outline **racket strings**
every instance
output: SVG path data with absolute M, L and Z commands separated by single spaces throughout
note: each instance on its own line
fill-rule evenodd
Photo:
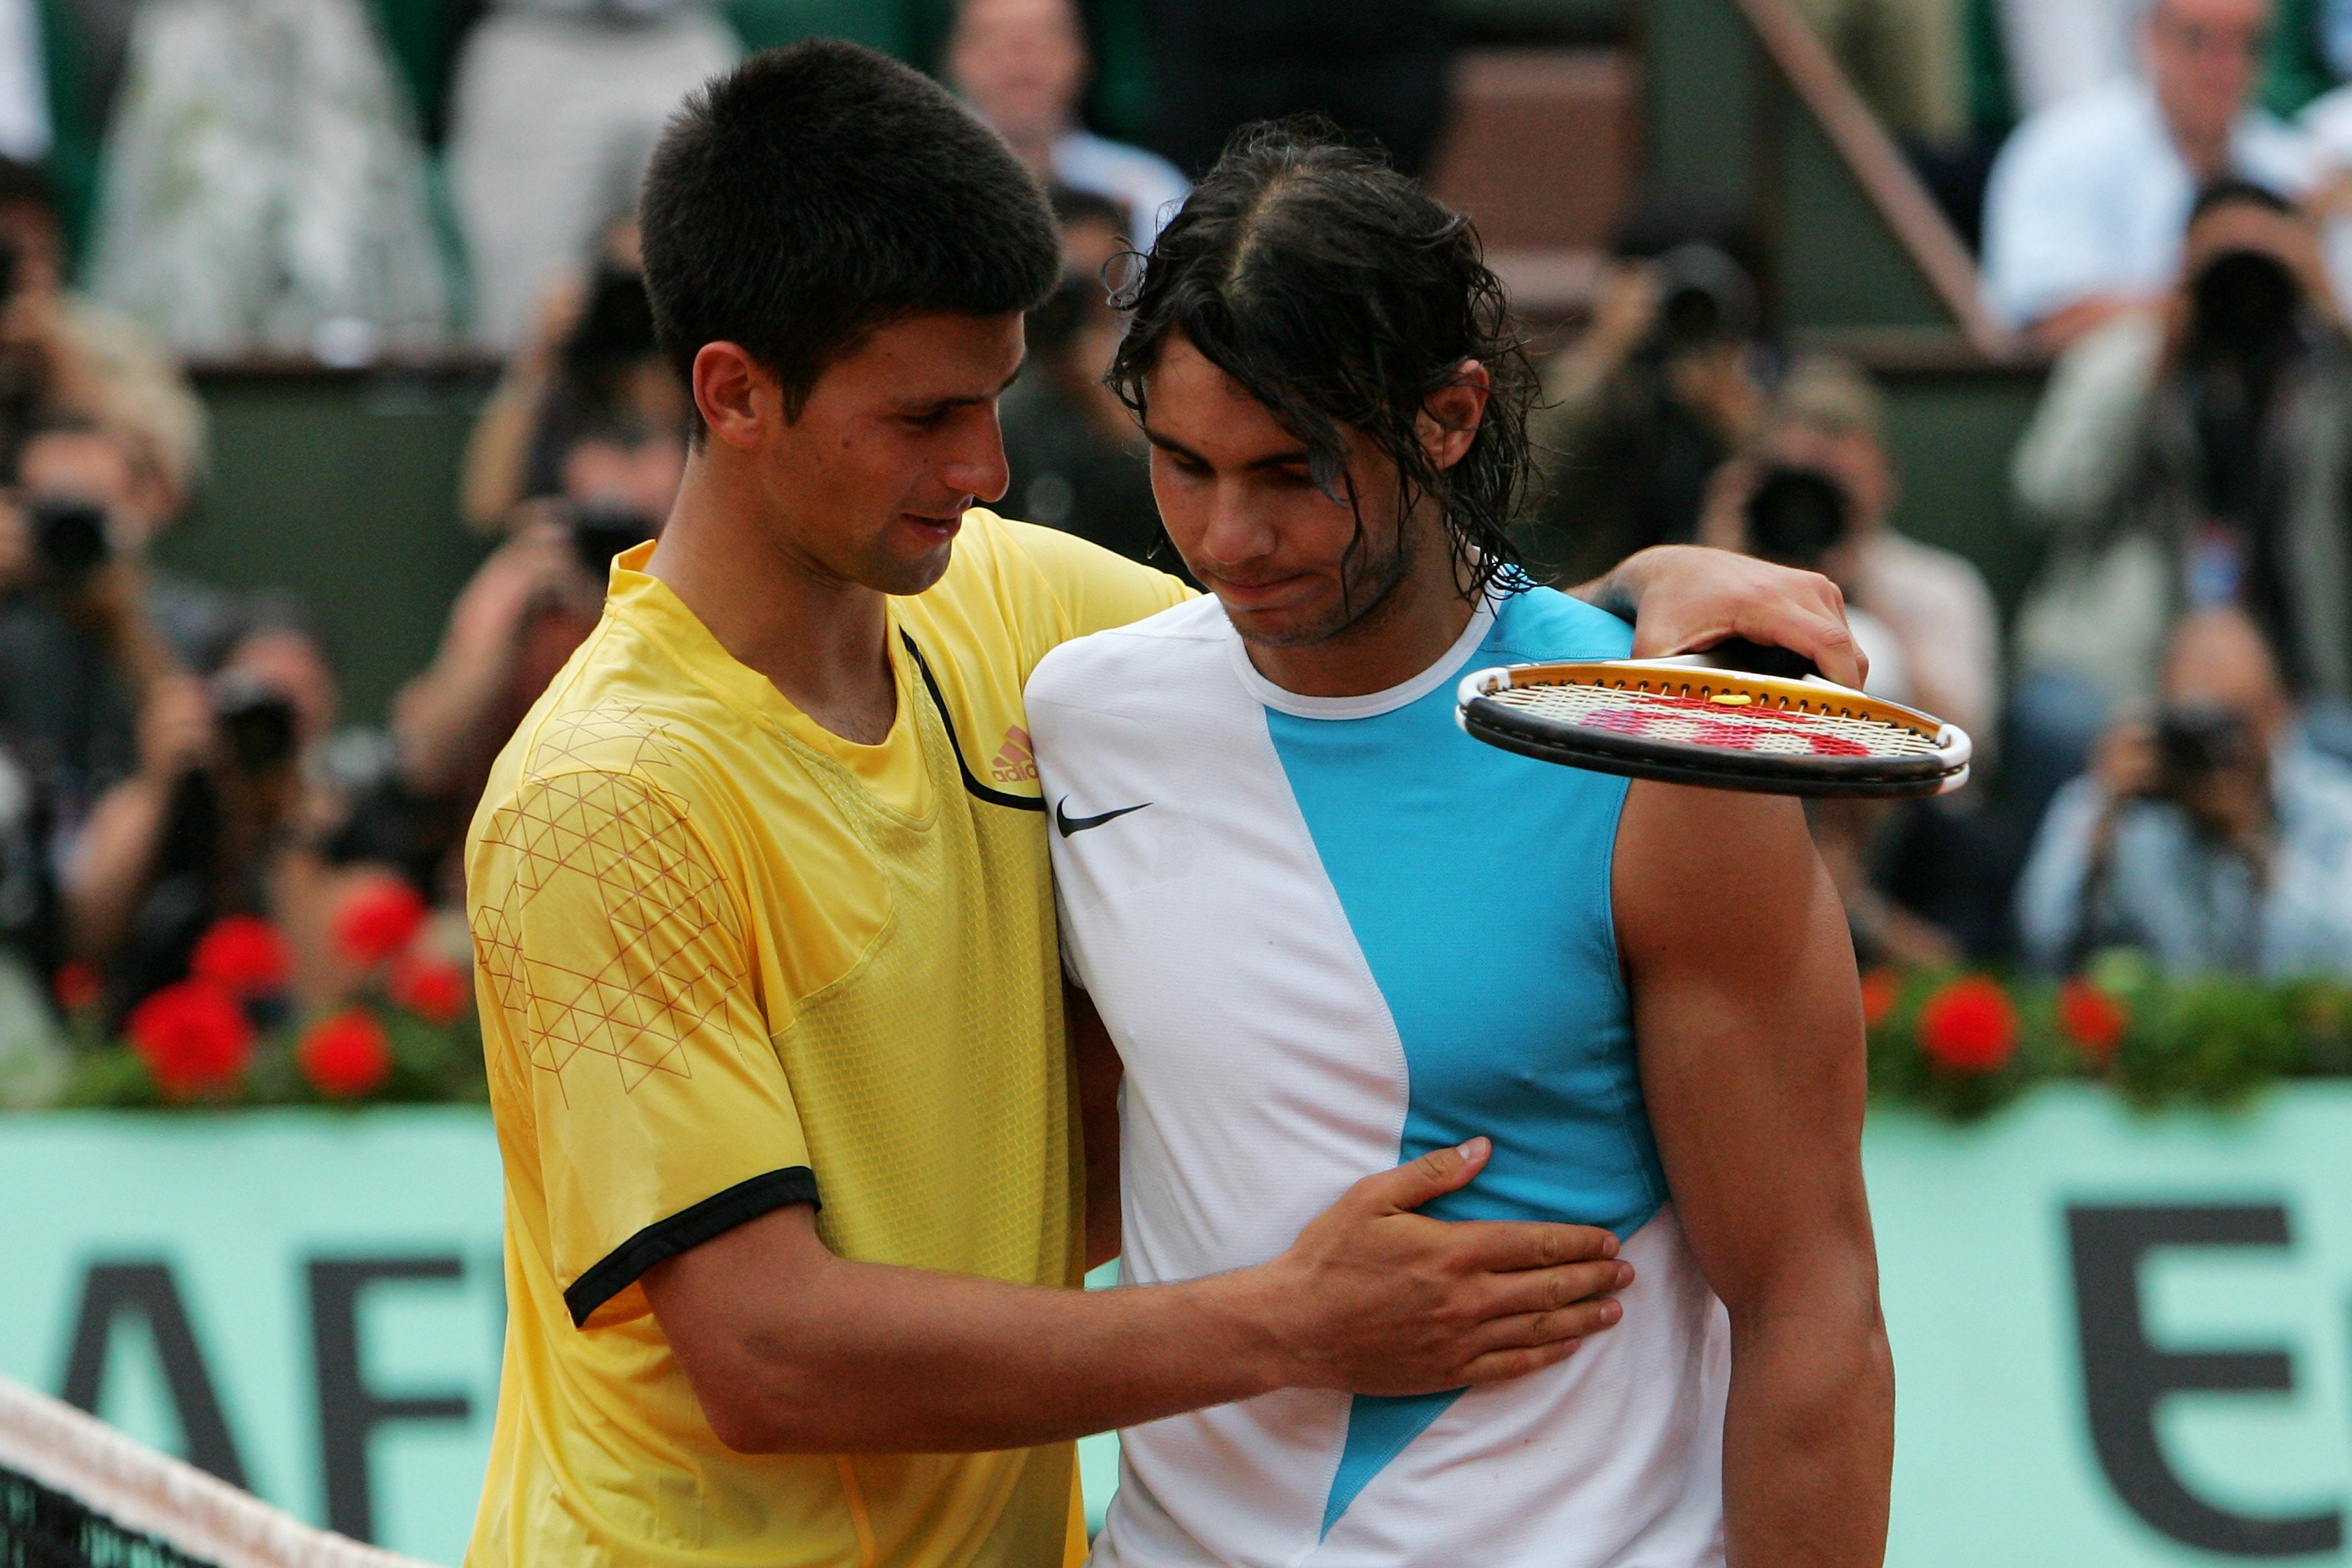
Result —
M 1633 737 L 1760 753 L 1795 756 L 1903 758 L 1938 755 L 1937 738 L 1909 728 L 1853 714 L 1769 706 L 1769 698 L 1750 706 L 1723 704 L 1706 699 L 1638 689 L 1564 683 L 1512 687 L 1487 694 L 1489 700 L 1547 720 Z

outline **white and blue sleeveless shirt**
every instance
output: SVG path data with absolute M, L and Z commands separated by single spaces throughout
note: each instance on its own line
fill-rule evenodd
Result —
M 1612 919 L 1610 877 L 1625 781 L 1524 759 L 1469 740 L 1454 722 L 1454 686 L 1468 670 L 1513 662 L 1625 656 L 1631 631 L 1612 616 L 1546 589 L 1486 605 L 1443 659 L 1402 687 L 1358 699 L 1302 699 L 1261 678 L 1213 597 L 1060 647 L 1033 674 L 1026 706 L 1048 804 L 1066 962 L 1098 1005 L 1122 1056 L 1124 1280 L 1177 1281 L 1270 1260 L 1357 1179 L 1481 1133 L 1496 1144 L 1490 1166 L 1468 1187 L 1426 1206 L 1436 1218 L 1565 1220 L 1612 1228 L 1638 1273 L 1621 1322 L 1559 1366 L 1509 1384 L 1409 1399 L 1293 1389 L 1124 1431 L 1121 1483 L 1092 1561 L 1107 1568 L 1348 1568 L 1476 1562 L 1483 1568 L 1679 1568 L 1721 1562 L 1720 1441 L 1729 1359 L 1726 1321 L 1676 1227 L 1643 1104 Z

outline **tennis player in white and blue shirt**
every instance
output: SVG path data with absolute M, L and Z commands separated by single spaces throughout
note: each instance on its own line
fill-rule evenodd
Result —
M 1167 531 L 1213 596 L 1057 648 L 1035 670 L 1026 705 L 1048 805 L 1066 967 L 1090 996 L 1121 1057 L 1122 1279 L 1132 1286 L 1197 1278 L 1270 1259 L 1357 1180 L 1435 1149 L 1490 1137 L 1486 1172 L 1423 1211 L 1439 1220 L 1569 1220 L 1614 1230 L 1634 1273 L 1620 1325 L 1545 1372 L 1467 1391 L 1390 1399 L 1297 1388 L 1126 1430 L 1120 1486 L 1093 1558 L 1106 1568 L 1380 1568 L 1475 1563 L 1483 1568 L 1681 1568 L 1736 1558 L 1747 1568 L 1861 1568 L 1883 1552 L 1893 1393 L 1857 1157 L 1862 1089 L 1859 1002 L 1841 914 L 1792 802 L 1626 783 L 1483 747 L 1453 721 L 1459 679 L 1489 665 L 1627 656 L 1633 634 L 1612 614 L 1518 578 L 1500 528 L 1525 458 L 1526 368 L 1504 331 L 1494 286 L 1461 222 L 1366 153 L 1285 129 L 1237 143 L 1162 237 L 1150 261 L 1114 380 L 1144 421 Z

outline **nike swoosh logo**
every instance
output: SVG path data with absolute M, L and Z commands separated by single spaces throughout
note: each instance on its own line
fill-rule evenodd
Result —
M 1145 808 L 1153 803 L 1149 802 L 1117 809 L 1096 816 L 1074 819 L 1066 813 L 1066 795 L 1056 806 L 1055 819 L 1060 834 L 1065 837 L 1102 826 L 1122 816 Z

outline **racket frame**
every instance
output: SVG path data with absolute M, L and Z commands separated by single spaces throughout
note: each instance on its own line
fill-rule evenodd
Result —
M 1657 659 L 1570 661 L 1486 668 L 1465 676 L 1457 688 L 1456 723 L 1475 740 L 1539 760 L 1629 777 L 1705 787 L 1823 798 L 1902 798 L 1948 794 L 1963 786 L 1970 775 L 1972 743 L 1963 731 L 1925 713 L 1813 676 L 1795 679 L 1722 669 L 1703 655 Z M 1917 757 L 1822 757 L 1703 748 L 1564 722 L 1482 699 L 1515 687 L 1579 685 L 1702 700 L 1730 695 L 1752 699 L 1738 710 L 1810 712 L 1877 721 L 1932 738 L 1934 752 Z

